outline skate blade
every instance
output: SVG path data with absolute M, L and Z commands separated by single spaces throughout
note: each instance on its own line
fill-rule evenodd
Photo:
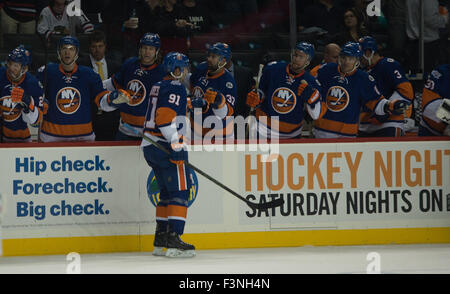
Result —
M 164 256 L 167 254 L 164 251 L 164 247 L 154 247 L 154 249 L 152 253 L 152 255 L 157 256 Z
M 195 257 L 196 255 L 195 250 L 181 250 L 173 248 L 169 248 L 171 249 L 167 249 L 165 256 L 171 258 L 188 258 Z

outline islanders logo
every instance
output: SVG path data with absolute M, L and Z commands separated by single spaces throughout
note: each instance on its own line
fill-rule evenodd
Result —
M 153 170 L 152 170 L 149 175 L 147 181 L 147 194 L 149 199 L 152 204 L 156 207 L 158 203 L 160 200 L 160 189 L 156 180 Z M 190 195 L 188 201 L 188 208 L 192 205 L 196 198 L 198 193 L 198 180 L 196 175 L 194 171 L 190 169 L 189 170 L 189 175 L 192 185 L 190 191 Z
M 80 92 L 76 89 L 71 87 L 65 87 L 58 91 L 57 95 L 56 96 L 56 103 L 57 107 L 62 113 L 67 114 L 72 114 L 76 112 L 79 108 L 81 104 L 81 96 Z
M 202 88 L 198 86 L 195 86 L 192 92 L 193 97 L 198 98 L 202 98 L 204 96 L 204 92 Z
M 338 86 L 333 86 L 328 90 L 326 100 L 327 107 L 330 111 L 335 112 L 339 112 L 345 110 L 348 105 L 350 100 L 349 95 L 346 89 L 342 87 Z
M 131 92 L 131 97 L 130 102 L 127 104 L 131 106 L 135 106 L 139 105 L 145 100 L 146 96 L 146 89 L 144 85 L 140 80 L 134 79 L 130 81 L 129 81 L 127 85 L 127 89 Z
M 279 88 L 274 91 L 274 92 L 272 96 L 272 106 L 275 111 L 281 114 L 286 114 L 291 112 L 295 107 L 297 102 L 297 98 L 295 94 L 291 89 L 287 88 Z
M 12 122 L 16 120 L 20 117 L 21 113 L 21 107 L 16 107 L 18 103 L 12 102 L 12 101 L 10 96 L 5 96 L 1 98 L 0 99 L 0 111 L 2 114 L 3 120 L 7 122 Z

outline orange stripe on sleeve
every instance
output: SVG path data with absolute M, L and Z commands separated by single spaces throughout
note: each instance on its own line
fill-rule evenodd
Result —
M 155 121 L 156 125 L 160 126 L 163 125 L 171 124 L 172 122 L 176 117 L 176 113 L 173 109 L 166 107 L 162 107 L 157 109 L 155 117 Z
M 234 112 L 234 110 L 232 106 L 225 100 L 226 101 L 225 103 L 227 104 L 228 110 L 227 116 L 233 116 Z
M 438 132 L 442 134 L 444 131 L 444 130 L 446 127 L 445 123 L 441 122 L 438 123 L 431 119 L 425 116 L 422 116 L 422 118 L 426 123 L 429 127 Z
M 318 71 L 321 66 L 321 64 L 318 65 L 314 67 L 314 68 L 310 70 L 310 74 L 314 77 L 317 77 Z
M 423 109 L 431 102 L 437 99 L 441 99 L 441 96 L 438 94 L 428 89 L 424 88 L 422 98 L 422 107 Z
M 103 91 L 99 93 L 95 98 L 95 102 L 98 108 L 99 106 L 100 108 L 100 101 L 103 96 L 109 92 L 110 91 Z
M 412 86 L 410 82 L 403 82 L 398 85 L 396 90 L 405 98 L 411 101 L 413 100 L 414 96 L 414 91 Z
M 374 111 L 377 104 L 383 99 L 384 99 L 384 96 L 381 96 L 379 99 L 375 100 L 368 101 L 365 105 L 366 106 L 372 111 Z

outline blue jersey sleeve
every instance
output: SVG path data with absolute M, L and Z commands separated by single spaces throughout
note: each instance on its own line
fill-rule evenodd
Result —
M 39 82 L 34 76 L 30 75 L 29 81 L 28 83 L 28 87 L 27 91 L 29 91 L 27 94 L 31 96 L 33 98 L 35 105 L 40 106 L 38 107 L 42 108 L 43 102 L 43 89 L 39 83 Z
M 383 97 L 383 96 L 378 89 L 377 86 L 375 79 L 370 75 L 364 72 L 361 76 L 360 85 L 360 91 L 359 96 L 362 101 L 362 103 L 361 104 L 366 106 L 367 107 L 372 111 L 375 109 L 378 103 Z

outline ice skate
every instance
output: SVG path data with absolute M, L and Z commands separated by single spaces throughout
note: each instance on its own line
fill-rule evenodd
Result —
M 154 245 L 154 249 L 152 254 L 155 256 L 165 256 L 164 248 L 165 249 L 167 245 L 167 237 L 168 233 L 166 232 L 156 232 L 155 235 L 155 237 L 153 245 Z
M 167 242 L 167 249 L 166 254 L 165 256 L 173 258 L 182 258 L 193 257 L 196 255 L 194 246 L 185 242 L 181 240 L 180 235 L 174 232 L 170 232 L 168 235 Z

